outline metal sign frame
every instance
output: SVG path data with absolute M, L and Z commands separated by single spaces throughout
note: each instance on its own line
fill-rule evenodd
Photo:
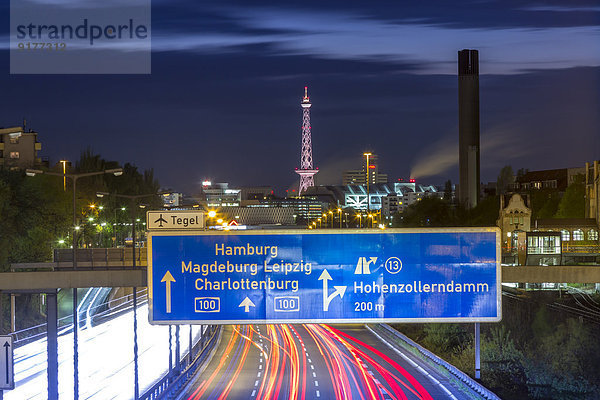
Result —
M 498 227 L 464 228 L 455 228 L 391 229 L 379 230 L 353 229 L 309 230 L 301 229 L 279 230 L 259 230 L 237 231 L 228 232 L 224 231 L 213 232 L 209 231 L 156 231 L 148 232 L 148 276 L 149 322 L 156 325 L 195 324 L 282 324 L 305 323 L 422 323 L 462 323 L 485 322 L 498 322 L 502 320 L 501 267 L 501 231 Z M 496 252 L 495 257 L 496 304 L 497 316 L 493 317 L 471 317 L 411 318 L 318 318 L 309 320 L 305 319 L 265 319 L 243 320 L 236 319 L 226 320 L 153 320 L 154 311 L 153 276 L 153 237 L 176 236 L 256 236 L 279 235 L 311 235 L 350 234 L 371 235 L 425 233 L 495 233 Z M 245 307 L 241 303 L 239 307 Z

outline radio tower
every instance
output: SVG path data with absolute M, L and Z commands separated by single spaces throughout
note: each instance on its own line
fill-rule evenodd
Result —
M 301 164 L 300 169 L 296 168 L 295 172 L 300 175 L 299 195 L 302 195 L 308 187 L 314 186 L 314 180 L 313 176 L 318 172 L 318 169 L 313 169 L 312 144 L 311 136 L 310 111 L 311 104 L 307 92 L 307 87 L 305 87 L 305 94 L 302 101 L 301 106 L 303 110 L 302 141 Z

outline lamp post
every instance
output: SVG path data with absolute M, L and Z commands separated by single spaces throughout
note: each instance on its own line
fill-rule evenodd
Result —
M 339 219 L 340 229 L 342 228 L 342 209 L 340 208 L 337 209 Z
M 367 190 L 367 214 L 371 213 L 370 212 L 370 178 L 369 163 L 369 159 L 372 154 L 369 152 L 367 152 L 363 154 L 366 158 L 366 182 Z
M 334 220 L 333 211 L 330 210 L 328 213 L 330 214 L 331 218 L 331 224 L 330 228 L 332 228 L 333 230 L 334 226 Z
M 78 173 L 58 173 L 32 169 L 26 169 L 26 175 L 32 177 L 38 174 L 43 174 L 62 177 L 71 179 L 73 186 L 73 209 L 72 213 L 73 221 L 73 246 L 72 244 L 73 253 L 72 257 L 73 261 L 73 269 L 77 270 L 77 233 L 78 229 L 76 217 L 76 185 L 79 178 L 108 174 L 112 174 L 115 176 L 119 176 L 123 174 L 123 170 L 119 167 L 114 169 L 108 169 L 101 171 Z M 78 399 L 79 390 L 78 373 L 78 311 L 77 288 L 73 288 L 73 326 L 74 348 L 73 362 L 74 368 L 74 400 Z M 65 163 L 62 164 L 64 168 Z
M 136 200 L 147 197 L 156 196 L 157 193 L 144 194 L 138 195 L 126 195 L 113 193 L 97 192 L 97 197 L 112 196 L 119 198 L 130 199 L 130 214 L 132 226 L 132 269 L 136 269 L 136 220 L 134 212 Z M 134 332 L 134 399 L 138 400 L 139 396 L 139 378 L 138 355 L 137 326 L 137 287 L 133 287 L 133 294 Z

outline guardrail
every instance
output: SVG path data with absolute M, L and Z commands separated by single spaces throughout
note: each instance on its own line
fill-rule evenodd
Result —
M 92 326 L 107 321 L 117 317 L 129 311 L 132 307 L 133 302 L 130 295 L 126 295 L 119 298 L 113 299 L 111 301 L 100 304 L 91 309 L 98 309 L 105 306 L 109 306 L 111 302 L 120 302 L 117 306 L 98 312 L 93 313 L 90 317 L 92 318 Z M 6 333 L 13 337 L 13 342 L 16 348 L 24 345 L 36 340 L 46 338 L 47 334 L 47 323 L 41 324 L 13 332 Z M 72 332 L 73 328 L 72 314 L 57 319 L 59 331 L 58 334 L 60 336 Z M 138 288 L 138 308 L 147 302 L 147 288 Z M 84 311 L 80 311 L 78 319 L 82 322 Z
M 78 267 L 101 267 L 132 266 L 135 251 L 136 266 L 147 266 L 147 248 L 135 248 L 131 248 L 97 248 L 77 249 L 77 263 Z M 57 268 L 66 267 L 72 267 L 73 257 L 73 249 L 54 249 L 53 258 L 53 262 Z
M 569 242 L 562 242 L 562 249 L 563 253 L 585 253 L 596 254 L 600 253 L 600 245 L 594 244 L 573 244 Z
M 431 352 L 421 346 L 393 328 L 386 324 L 380 324 L 367 327 L 371 328 L 389 339 L 397 339 L 388 343 L 399 345 L 395 341 L 403 342 L 405 346 L 413 349 L 421 356 L 420 358 L 436 366 L 445 370 L 477 394 L 485 399 L 492 400 L 501 400 L 498 396 L 483 386 L 463 372 Z
M 201 339 L 192 348 L 192 355 L 196 354 L 194 360 L 190 363 L 189 353 L 182 358 L 180 366 L 181 374 L 174 370 L 155 383 L 152 387 L 139 397 L 139 400 L 147 400 L 170 399 L 175 398 L 202 364 L 208 359 L 210 351 L 216 343 L 217 333 L 221 331 L 221 326 L 215 325 L 207 325 L 207 329 L 203 331 Z

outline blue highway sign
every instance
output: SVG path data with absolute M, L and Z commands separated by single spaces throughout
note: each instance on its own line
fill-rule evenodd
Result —
M 330 232 L 301 230 L 226 232 L 149 232 L 148 281 L 150 302 L 149 321 L 154 324 L 184 324 L 205 323 L 216 324 L 249 323 L 444 322 L 493 322 L 501 320 L 500 231 L 496 228 L 442 229 L 334 230 Z

